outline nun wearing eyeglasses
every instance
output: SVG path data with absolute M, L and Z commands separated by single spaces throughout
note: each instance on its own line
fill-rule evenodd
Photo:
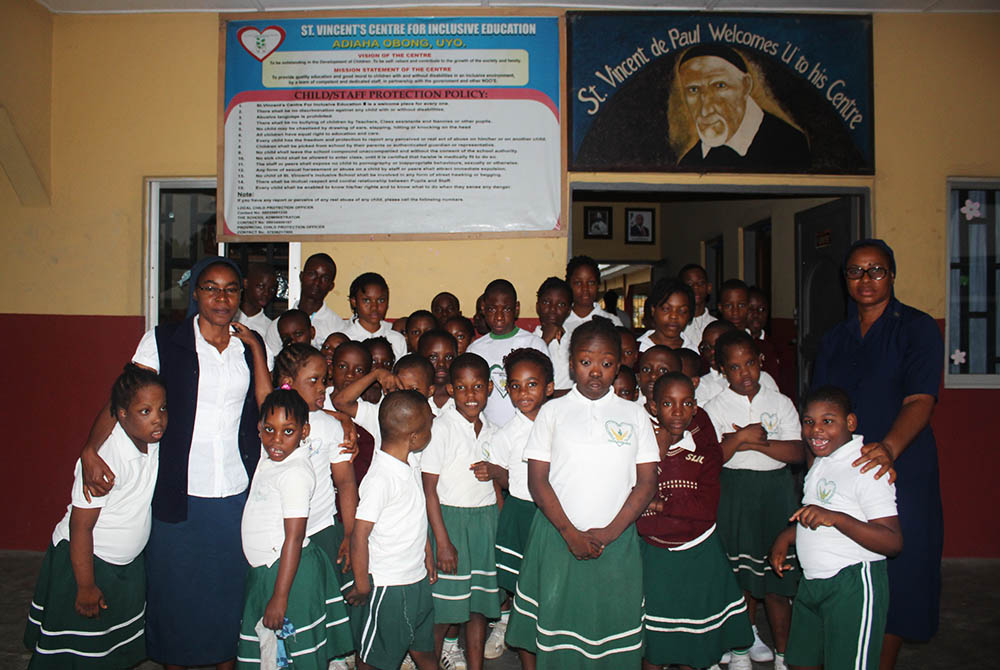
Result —
M 181 322 L 157 326 L 141 338 L 132 362 L 160 373 L 166 389 L 169 423 L 160 443 L 160 463 L 152 504 L 152 529 L 145 553 L 147 570 L 146 644 L 148 657 L 170 668 L 213 665 L 223 670 L 234 667 L 241 617 L 244 583 L 248 568 L 242 549 L 240 525 L 248 488 L 261 450 L 257 427 L 259 404 L 270 390 L 263 345 L 258 336 L 244 326 L 233 323 L 239 307 L 242 279 L 238 265 L 219 256 L 200 260 L 192 270 L 189 315 Z M 113 476 L 94 446 L 100 444 L 110 414 L 106 410 L 98 418 L 81 456 L 86 490 L 93 495 L 105 495 L 113 486 Z
M 847 320 L 831 328 L 823 337 L 811 380 L 814 388 L 831 383 L 846 390 L 858 419 L 857 433 L 864 436 L 865 445 L 855 466 L 880 478 L 894 467 L 898 513 L 904 541 L 903 552 L 888 561 L 890 600 L 880 668 L 893 668 L 903 641 L 927 641 L 937 632 L 938 624 L 943 527 L 937 449 L 930 423 L 942 377 L 944 349 L 939 327 L 930 315 L 900 302 L 894 295 L 896 265 L 892 249 L 880 239 L 866 239 L 855 243 L 848 252 L 843 270 L 850 299 Z

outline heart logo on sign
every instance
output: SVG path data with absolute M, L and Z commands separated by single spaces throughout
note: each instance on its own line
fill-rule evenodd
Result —
M 269 26 L 262 31 L 254 27 L 245 27 L 239 30 L 237 34 L 240 43 L 253 57 L 262 62 L 278 48 L 285 39 L 285 31 L 279 26 Z

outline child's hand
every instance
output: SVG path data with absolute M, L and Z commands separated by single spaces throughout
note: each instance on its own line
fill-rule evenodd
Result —
M 338 565 L 343 564 L 342 573 L 347 573 L 351 566 L 350 555 L 350 548 L 351 544 L 349 535 L 343 539 L 338 550 L 337 561 L 336 561 Z
M 572 527 L 567 533 L 563 535 L 569 549 L 574 556 L 579 560 L 584 560 L 599 557 L 604 548 L 604 546 L 588 532 L 582 532 Z
M 434 585 L 438 580 L 438 572 L 434 561 L 433 556 L 430 552 L 425 552 L 425 567 L 427 571 L 429 583 Z
M 665 508 L 665 502 L 662 498 L 654 497 L 647 506 L 645 514 L 659 514 L 663 512 Z
M 477 479 L 478 480 L 484 482 L 490 481 L 496 478 L 495 465 L 485 461 L 480 461 L 471 465 L 469 469 L 473 471 Z
M 549 323 L 551 324 L 542 324 L 542 330 L 541 337 L 548 345 L 553 339 L 560 340 L 565 333 L 565 329 L 561 326 Z
M 358 580 L 356 580 L 355 584 L 345 596 L 345 600 L 351 605 L 357 607 L 363 606 L 368 599 L 371 589 L 370 584 L 360 585 Z
M 792 522 L 798 521 L 803 526 L 810 529 L 815 529 L 821 526 L 832 527 L 836 523 L 839 513 L 816 505 L 806 505 L 795 512 L 789 519 Z
M 793 566 L 786 562 L 788 547 L 788 542 L 779 537 L 771 548 L 769 555 L 769 561 L 773 571 L 781 579 L 785 571 L 791 570 Z
M 263 623 L 267 628 L 278 631 L 282 628 L 285 615 L 287 608 L 287 598 L 280 597 L 274 594 L 266 606 L 263 618 Z
M 888 472 L 889 476 L 889 484 L 894 483 L 896 479 L 896 472 L 893 467 L 894 460 L 888 446 L 880 442 L 875 442 L 866 444 L 861 447 L 861 456 L 852 463 L 853 467 L 862 466 L 859 473 L 865 473 L 874 468 L 878 468 L 875 474 L 875 479 L 879 479 Z
M 89 449 L 84 449 L 80 456 L 83 479 L 83 492 L 87 501 L 92 503 L 92 496 L 99 497 L 107 495 L 111 490 L 115 481 L 115 474 L 97 452 Z
M 87 587 L 78 587 L 75 605 L 75 609 L 78 614 L 88 618 L 98 618 L 101 609 L 108 609 L 102 591 L 95 585 Z
M 741 427 L 734 423 L 732 425 L 735 430 L 735 434 L 740 443 L 737 451 L 758 450 L 765 450 L 768 446 L 767 433 L 759 422 L 750 424 Z
M 252 350 L 256 347 L 260 347 L 260 344 L 249 328 L 242 324 L 235 322 L 230 323 L 232 335 L 233 335 Z
M 375 378 L 382 388 L 385 395 L 393 391 L 404 389 L 398 377 L 390 371 L 383 368 L 378 368 L 375 372 Z
M 351 454 L 350 460 L 352 463 L 358 452 L 358 434 L 356 426 L 350 416 L 341 412 L 328 410 L 324 409 L 323 411 L 339 421 L 343 432 L 343 440 L 339 445 L 341 454 Z
M 453 544 L 450 542 L 437 544 L 437 570 L 444 573 L 453 574 L 457 572 L 457 552 Z

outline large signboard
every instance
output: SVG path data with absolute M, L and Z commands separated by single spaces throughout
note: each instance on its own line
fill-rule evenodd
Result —
M 580 171 L 646 171 L 871 174 L 874 166 L 871 17 L 867 16 L 646 12 L 638 13 L 569 12 L 567 17 L 570 63 L 569 73 L 570 169 Z
M 222 240 L 277 237 L 284 239 L 349 235 L 475 233 L 540 233 L 559 229 L 561 194 L 558 21 L 555 17 L 373 18 L 315 18 L 277 19 L 261 14 L 259 19 L 226 21 L 223 30 L 222 154 L 219 234 Z

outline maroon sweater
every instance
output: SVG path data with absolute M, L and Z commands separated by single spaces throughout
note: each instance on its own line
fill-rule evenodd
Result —
M 675 447 L 670 449 L 657 465 L 658 484 L 656 496 L 665 502 L 664 512 L 644 512 L 636 522 L 638 532 L 647 543 L 661 547 L 676 547 L 699 537 L 715 523 L 720 493 L 719 479 L 722 467 L 722 452 L 710 419 L 704 410 L 699 410 L 689 427 L 696 446 L 694 453 Z

